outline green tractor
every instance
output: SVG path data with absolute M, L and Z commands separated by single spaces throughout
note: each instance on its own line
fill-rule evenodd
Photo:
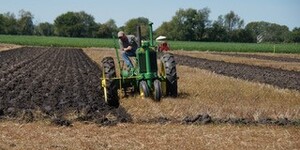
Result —
M 134 66 L 130 71 L 121 66 L 120 61 L 118 50 L 115 45 L 117 60 L 120 76 L 117 76 L 117 72 L 114 60 L 112 57 L 107 57 L 103 58 L 102 63 L 102 85 L 101 83 L 103 89 L 105 102 L 110 106 L 115 107 L 119 107 L 119 98 L 120 100 L 119 92 L 126 92 L 129 88 L 133 92 L 139 93 L 141 97 L 151 97 L 156 101 L 160 101 L 163 96 L 168 96 L 177 97 L 178 93 L 177 84 L 178 76 L 177 78 L 176 65 L 175 60 L 173 55 L 169 53 L 162 53 L 158 62 L 157 58 L 159 53 L 156 49 L 156 46 L 154 45 L 153 36 L 152 24 L 150 21 L 149 26 L 149 36 L 150 41 L 141 41 L 141 30 L 139 26 L 137 27 L 138 49 L 136 50 L 136 54 Z

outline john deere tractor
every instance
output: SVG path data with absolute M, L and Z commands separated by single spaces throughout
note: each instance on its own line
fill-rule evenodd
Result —
M 115 47 L 117 62 L 118 66 L 117 67 L 119 71 L 117 71 L 115 63 L 114 59 L 111 57 L 105 57 L 102 61 L 102 84 L 104 95 L 105 102 L 109 105 L 115 107 L 119 106 L 119 93 L 123 91 L 126 93 L 129 88 L 132 92 L 139 93 L 142 98 L 150 97 L 156 101 L 160 101 L 163 96 L 168 96 L 177 97 L 178 92 L 177 87 L 177 81 L 178 79 L 176 69 L 176 65 L 175 60 L 173 55 L 169 53 L 162 53 L 160 58 L 158 61 L 158 53 L 156 50 L 156 45 L 154 44 L 153 37 L 152 23 L 150 21 L 149 26 L 149 41 L 141 41 L 141 29 L 138 25 L 137 30 L 138 48 L 136 51 L 136 55 L 134 63 L 134 68 L 129 69 L 125 69 L 122 64 L 121 66 L 118 49 L 115 45 Z M 117 77 L 117 72 L 119 74 Z

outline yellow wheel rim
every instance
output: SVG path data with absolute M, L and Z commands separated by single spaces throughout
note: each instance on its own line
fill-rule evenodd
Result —
M 141 98 L 145 98 L 145 94 L 143 90 L 140 88 L 140 94 Z
M 108 99 L 107 93 L 106 82 L 106 77 L 104 72 L 104 68 L 103 66 L 102 75 L 102 86 L 104 90 L 104 97 L 106 104 Z

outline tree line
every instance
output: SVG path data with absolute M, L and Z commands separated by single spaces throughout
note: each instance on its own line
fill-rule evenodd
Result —
M 162 23 L 154 32 L 154 36 L 162 35 L 167 36 L 169 40 L 192 41 L 202 41 L 225 42 L 246 42 L 250 43 L 257 42 L 273 42 L 277 43 L 284 42 L 288 43 L 293 42 L 300 42 L 300 27 L 296 27 L 291 32 L 287 26 L 263 21 L 251 22 L 245 25 L 244 20 L 233 11 L 228 12 L 227 14 L 221 15 L 214 21 L 209 19 L 210 9 L 206 8 L 200 9 L 199 10 L 190 8 L 188 9 L 179 9 L 175 14 L 170 21 Z M 48 22 L 39 23 L 36 26 L 33 22 L 34 17 L 32 13 L 28 11 L 20 10 L 17 18 L 13 13 L 8 12 L 0 15 L 0 34 L 21 35 L 61 36 L 66 37 L 78 37 L 101 38 L 111 38 L 113 33 L 123 30 L 129 34 L 136 34 L 136 26 L 139 25 L 142 27 L 142 34 L 143 38 L 147 38 L 148 30 L 147 25 L 149 21 L 147 18 L 143 17 L 134 18 L 127 21 L 124 26 L 118 27 L 113 19 L 109 19 L 106 23 L 97 23 L 93 16 L 83 11 L 77 12 L 69 12 L 61 14 L 55 19 L 53 24 Z

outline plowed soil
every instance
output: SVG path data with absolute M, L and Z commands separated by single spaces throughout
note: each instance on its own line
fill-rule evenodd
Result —
M 206 59 L 180 55 L 176 55 L 177 64 L 209 70 L 218 74 L 222 74 L 223 75 L 241 79 L 246 80 L 257 82 L 264 83 L 276 86 L 280 88 L 284 88 L 291 89 L 300 90 L 300 72 L 296 71 L 290 71 L 278 69 L 267 67 L 256 66 L 244 64 L 229 63 L 229 62 L 210 60 Z M 296 60 L 291 58 L 284 58 L 287 60 Z
M 0 116 L 16 117 L 26 121 L 32 121 L 40 117 L 52 119 L 54 123 L 66 125 L 70 125 L 64 118 L 70 114 L 74 118 L 84 120 L 94 120 L 103 123 L 106 121 L 103 117 L 108 113 L 114 113 L 104 102 L 102 98 L 102 91 L 99 86 L 100 82 L 99 76 L 100 72 L 99 68 L 81 49 L 53 48 L 26 47 L 13 50 L 5 51 L 0 53 L 0 101 Z
M 276 57 L 272 56 L 260 55 L 253 54 L 249 54 L 233 53 L 215 53 L 217 52 L 211 54 L 221 55 L 230 56 L 239 57 L 252 58 L 257 59 L 270 60 L 284 62 L 294 62 L 299 63 L 300 61 L 300 59 L 298 58 L 281 57 L 280 56 Z

